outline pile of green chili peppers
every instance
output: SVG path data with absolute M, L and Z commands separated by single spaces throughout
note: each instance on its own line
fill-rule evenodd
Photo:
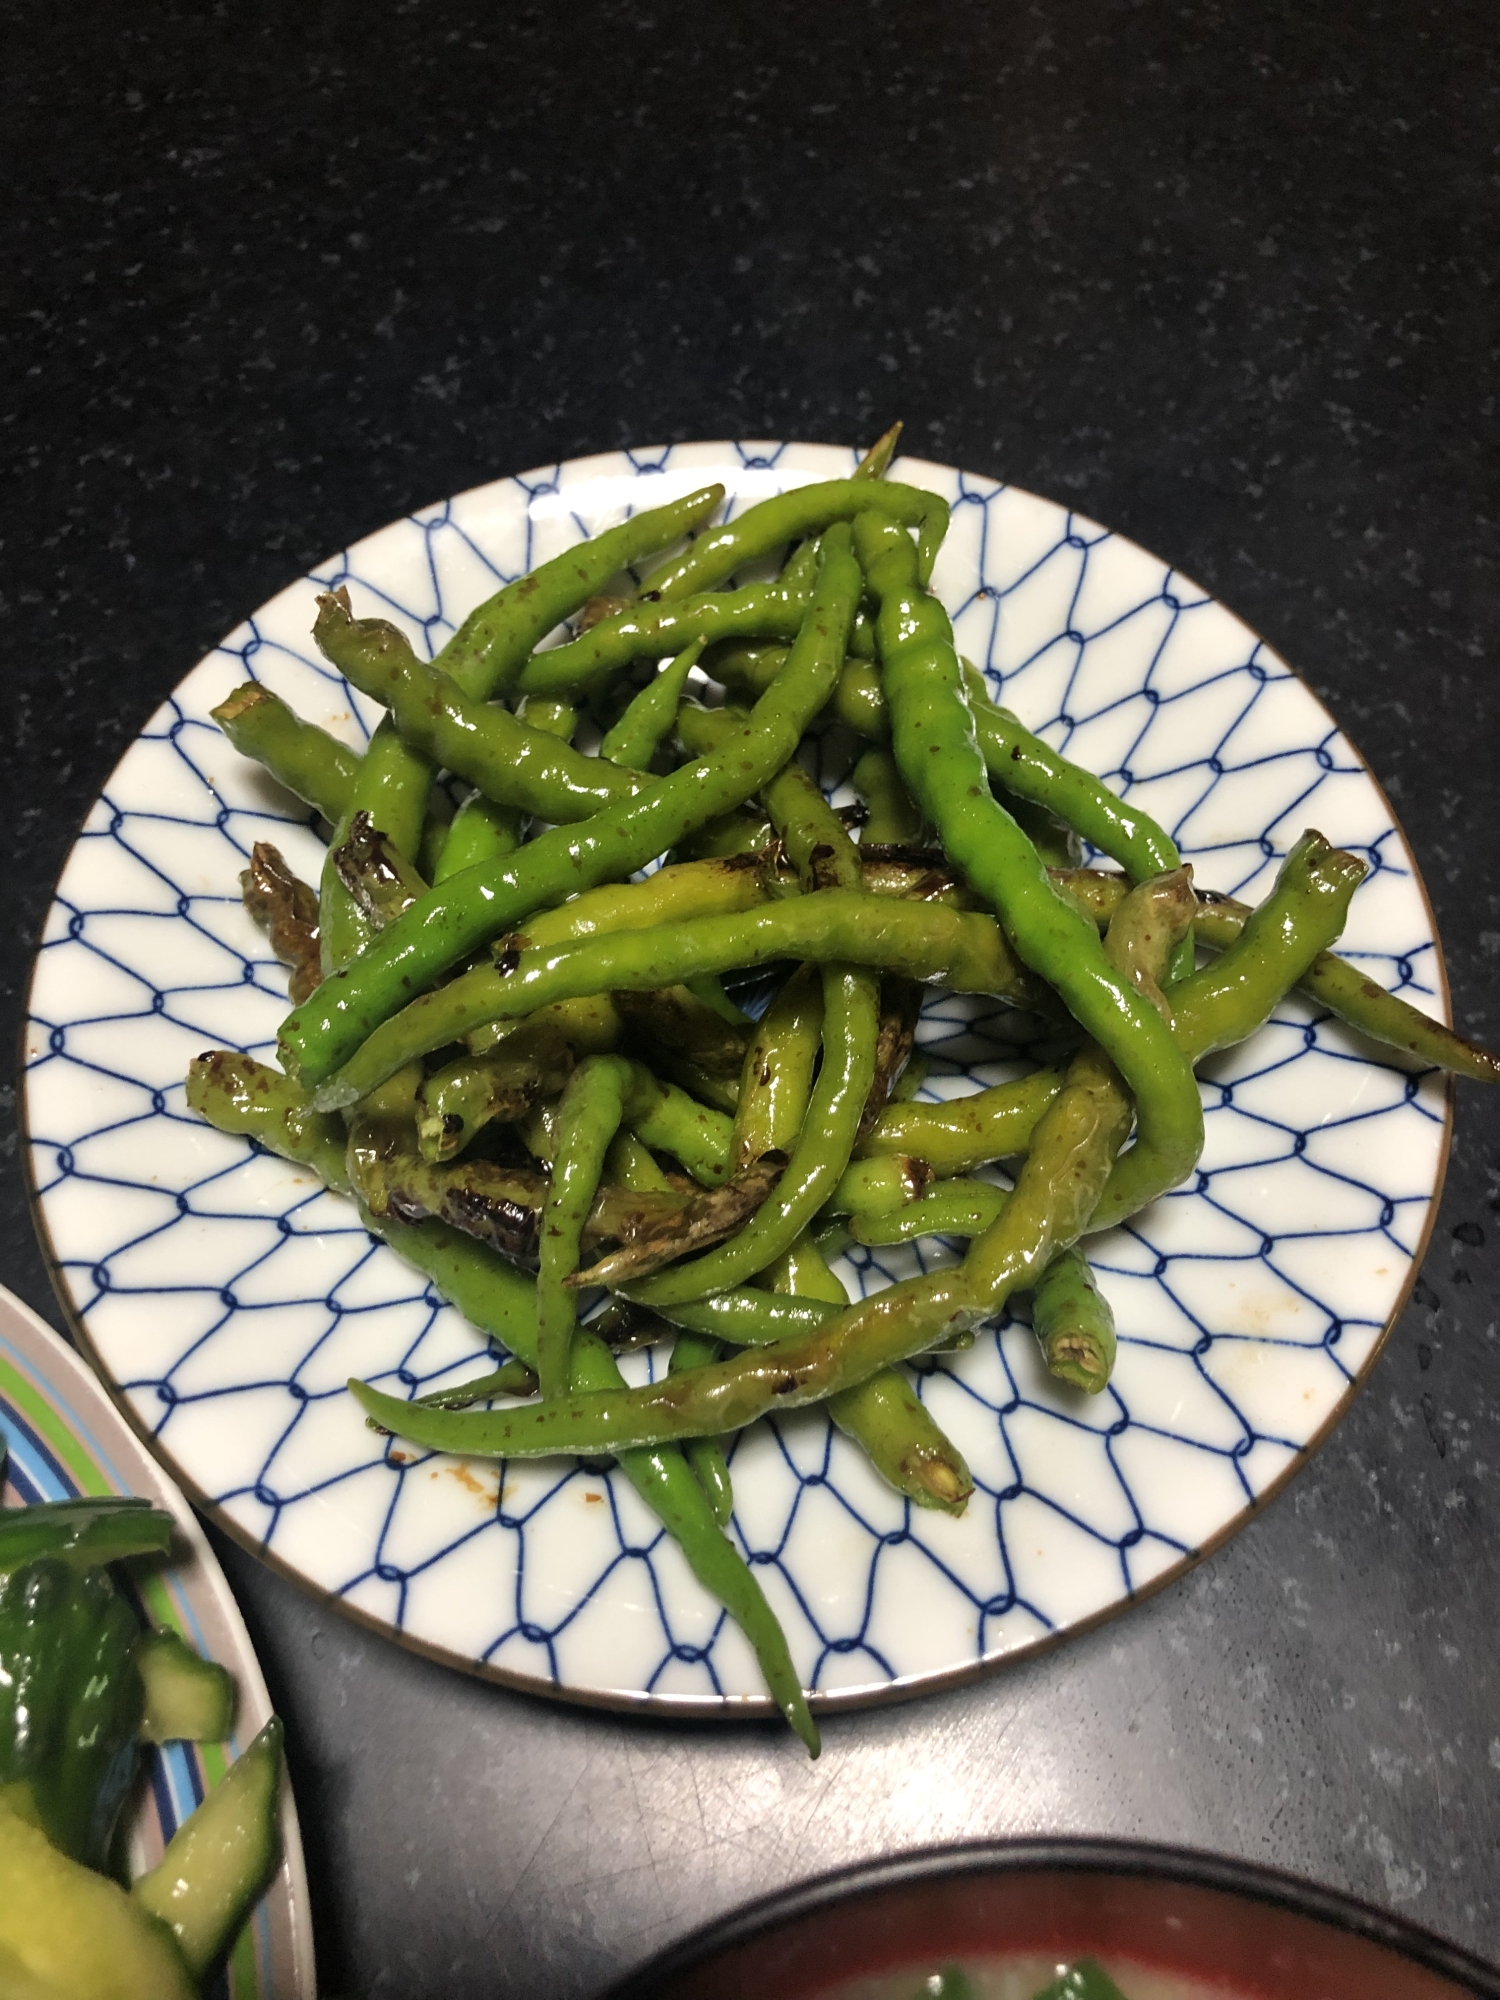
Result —
M 314 636 L 329 661 L 386 714 L 360 757 L 250 682 L 215 711 L 228 736 L 329 823 L 329 853 L 316 892 L 260 846 L 243 878 L 245 897 L 302 996 L 279 1033 L 280 1069 L 221 1051 L 194 1062 L 188 1099 L 211 1122 L 312 1167 L 456 1304 L 494 1349 L 482 1375 L 414 1401 L 352 1382 L 373 1424 L 423 1447 L 471 1456 L 612 1455 L 755 1647 L 771 1694 L 812 1751 L 818 1736 L 779 1626 L 729 1530 L 733 1499 L 724 1441 L 761 1417 L 815 1401 L 912 1504 L 959 1514 L 973 1489 L 963 1457 L 930 1417 L 905 1364 L 957 1344 L 1025 1296 L 1047 1368 L 1081 1395 L 1102 1390 L 1114 1360 L 1113 1319 L 1079 1244 L 1187 1179 L 1204 1143 L 1195 1061 L 1254 1032 L 1292 987 L 1416 1062 L 1500 1081 L 1500 1060 L 1386 993 L 1331 953 L 1364 866 L 1308 831 L 1259 909 L 1198 895 L 1168 833 L 996 707 L 928 583 L 948 518 L 940 497 L 887 478 L 895 430 L 846 479 L 799 486 L 713 526 L 725 494 L 715 485 L 637 515 L 501 589 L 430 659 L 340 591 L 321 597 Z M 1029 1076 L 944 1105 L 916 1101 L 920 997 L 930 987 L 991 995 L 1048 1054 Z M 965 1257 L 851 1303 L 830 1262 L 845 1244 L 968 1239 Z M 835 811 L 798 759 L 810 736 L 844 761 L 860 806 Z M 617 1352 L 653 1339 L 672 1342 L 669 1367 L 647 1386 L 627 1386 Z M 753 1021 L 732 997 L 753 974 L 772 997 Z M 1078 868 L 1082 841 L 1117 867 Z M 1004 1161 L 1012 1184 L 973 1176 Z

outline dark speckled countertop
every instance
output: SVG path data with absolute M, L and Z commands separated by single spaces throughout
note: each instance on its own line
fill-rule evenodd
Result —
M 1221 596 L 1303 672 L 1362 748 L 1402 815 L 1438 909 L 1458 1018 L 1500 1040 L 1497 321 L 1500 23 L 1491 1 L 1037 0 L 1037 4 L 605 5 L 159 5 L 139 11 L 27 0 L 11 9 L 5 97 L 5 797 L 14 822 L 0 982 L 16 1023 L 35 932 L 76 823 L 147 712 L 230 625 L 318 557 L 417 505 L 507 471 L 619 444 L 726 435 L 864 440 L 899 413 L 912 448 L 1071 502 L 1163 555 Z M 551 1706 L 458 1678 L 360 1632 L 221 1544 L 287 1726 L 330 1994 L 581 1996 L 712 1913 L 840 1862 L 966 1835 L 1056 1831 L 1145 1836 L 1270 1861 L 1358 1893 L 1500 1958 L 1500 1339 L 1500 1120 L 1477 1086 L 1462 1087 L 1448 1185 L 1422 1280 L 1354 1410 L 1282 1499 L 1179 1585 L 1066 1649 L 941 1698 L 830 1720 L 819 1764 L 765 1730 L 652 1725 Z M 56 1321 L 8 1136 L 0 1276 Z

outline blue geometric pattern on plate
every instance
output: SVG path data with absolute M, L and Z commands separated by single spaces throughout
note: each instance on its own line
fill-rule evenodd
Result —
M 227 746 L 208 710 L 249 675 L 355 744 L 375 713 L 320 661 L 309 636 L 315 590 L 348 583 L 356 613 L 390 617 L 428 654 L 496 584 L 639 507 L 723 478 L 736 510 L 771 491 L 848 470 L 852 455 L 834 447 L 709 444 L 600 456 L 483 487 L 387 527 L 279 595 L 189 675 L 127 753 L 85 823 L 47 921 L 32 992 L 25 1092 L 39 1211 L 71 1306 L 97 1362 L 176 1475 L 243 1538 L 356 1615 L 471 1669 L 587 1700 L 740 1712 L 765 1705 L 749 1650 L 621 1479 L 556 1461 L 499 1467 L 427 1457 L 371 1435 L 342 1384 L 354 1372 L 412 1393 L 475 1372 L 481 1344 L 467 1324 L 305 1173 L 206 1128 L 185 1111 L 181 1078 L 192 1055 L 217 1044 L 268 1053 L 285 1006 L 285 978 L 238 902 L 237 875 L 255 838 L 270 838 L 314 881 L 321 850 L 305 811 Z M 1194 1181 L 1091 1247 L 1120 1326 L 1119 1368 L 1103 1396 L 1083 1401 L 1046 1378 L 1025 1320 L 1008 1317 L 970 1351 L 923 1364 L 920 1393 L 969 1460 L 977 1491 L 961 1521 L 913 1508 L 886 1488 L 817 1410 L 755 1427 L 733 1450 L 737 1536 L 758 1569 L 807 1683 L 831 1699 L 867 1700 L 972 1671 L 1117 1608 L 1235 1528 L 1344 1408 L 1405 1294 L 1448 1143 L 1445 1086 L 1386 1060 L 1295 998 L 1249 1044 L 1202 1066 L 1208 1144 Z M 955 516 L 935 577 L 965 650 L 1025 721 L 1169 826 L 1203 886 L 1256 899 L 1307 825 L 1370 860 L 1342 949 L 1378 980 L 1443 1015 L 1442 969 L 1414 862 L 1380 792 L 1318 701 L 1241 622 L 1162 562 L 1076 513 L 978 477 L 911 460 L 897 474 L 945 493 Z M 1002 1012 L 937 994 L 923 1017 L 931 1099 L 1017 1073 Z M 952 1253 L 929 1245 L 846 1263 L 851 1289 L 864 1292 Z M 830 788 L 848 761 L 836 742 L 821 751 Z

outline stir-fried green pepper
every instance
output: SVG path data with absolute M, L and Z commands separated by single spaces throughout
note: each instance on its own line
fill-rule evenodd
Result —
M 622 767 L 572 749 L 554 730 L 536 727 L 495 705 L 472 701 L 438 666 L 420 661 L 401 631 L 382 619 L 353 619 L 346 591 L 321 595 L 314 635 L 322 651 L 348 680 L 387 707 L 396 730 L 407 745 L 477 786 L 493 802 L 561 824 L 588 818 L 612 799 L 632 797 L 645 782 Z
M 786 763 L 832 684 L 863 581 L 844 530 L 836 527 L 823 537 L 818 583 L 806 608 L 787 668 L 720 752 L 679 769 L 628 801 L 616 801 L 578 829 L 554 828 L 518 851 L 453 878 L 411 909 L 336 979 L 329 979 L 283 1026 L 280 1038 L 287 1064 L 314 1084 L 329 1076 L 394 1008 L 480 945 L 508 931 L 538 909 L 606 881 L 617 881 L 670 849 L 688 832 L 742 803 Z
M 848 1165 L 861 1120 L 874 1081 L 879 1022 L 879 978 L 862 967 L 834 962 L 823 967 L 822 1059 L 787 1167 L 770 1199 L 735 1238 L 694 1263 L 661 1274 L 636 1289 L 643 1301 L 705 1295 L 733 1287 L 781 1257 L 804 1231 L 833 1192 Z M 790 763 L 765 789 L 766 805 L 805 890 L 861 890 L 860 865 L 852 841 L 820 791 L 795 763 Z
M 313 806 L 332 825 L 344 815 L 358 760 L 357 754 L 324 730 L 297 717 L 288 705 L 260 682 L 243 683 L 210 712 L 236 749 L 265 766 L 278 781 Z
M 919 981 L 940 980 L 956 991 L 992 994 L 1021 1007 L 1046 1007 L 1046 990 L 1016 962 L 998 925 L 980 913 L 832 889 L 819 895 L 642 932 L 606 935 L 556 950 L 510 948 L 497 965 L 477 967 L 413 1001 L 372 1033 L 353 1057 L 314 1093 L 322 1109 L 355 1103 L 390 1075 L 425 1053 L 444 1047 L 485 1022 L 522 1017 L 556 1001 L 618 991 L 652 992 L 694 976 L 795 958 L 809 963 L 854 965 L 892 970 Z M 316 1005 L 329 980 L 306 1003 Z
M 463 1418 L 440 1412 L 401 1415 L 406 1407 L 359 1384 L 350 1384 L 376 1419 L 431 1447 L 491 1455 L 600 1450 L 740 1428 L 767 1411 L 821 1400 L 984 1320 L 1014 1293 L 1036 1283 L 1055 1255 L 1071 1246 L 1097 1218 L 1100 1197 L 1131 1125 L 1130 1097 L 1112 1063 L 1092 1045 L 1071 1063 L 1062 1088 L 1040 1120 L 1014 1191 L 957 1271 L 939 1271 L 892 1286 L 788 1341 L 749 1351 L 680 1379 L 555 1407 L 542 1427 L 527 1410 Z M 1187 993 L 1183 1032 L 1188 1057 L 1205 1052 L 1236 1024 L 1257 1025 L 1339 926 L 1362 867 L 1314 835 L 1307 837 L 1283 867 L 1275 895 L 1260 913 L 1259 935 L 1196 976 L 1206 984 Z M 1112 926 L 1118 973 L 1149 993 L 1191 917 L 1192 899 L 1182 871 L 1131 892 Z
M 485 700 L 511 690 L 532 649 L 556 626 L 574 614 L 619 571 L 664 548 L 701 526 L 724 499 L 724 487 L 714 484 L 658 508 L 634 516 L 577 548 L 571 548 L 505 587 L 471 613 L 438 655 L 435 664 L 470 697 Z
M 688 676 L 702 654 L 702 639 L 693 641 L 669 663 L 635 697 L 600 743 L 600 756 L 625 769 L 646 771 L 674 725 L 680 701 Z
M 1021 958 L 1058 990 L 1077 1021 L 1118 1067 L 1135 1099 L 1138 1135 L 1129 1157 L 1120 1163 L 1114 1199 L 1123 1206 L 1138 1206 L 1185 1178 L 1203 1145 L 1203 1115 L 1191 1070 L 1159 1013 L 1113 971 L 1087 919 L 1055 889 L 1029 840 L 991 794 L 947 614 L 921 583 L 911 542 L 901 531 L 866 513 L 856 520 L 860 554 L 880 606 L 877 624 L 896 761 L 953 860 L 998 913 Z
M 792 489 L 707 529 L 718 488 L 640 516 L 502 589 L 429 665 L 391 628 L 325 596 L 318 633 L 332 659 L 390 711 L 359 764 L 252 687 L 223 705 L 225 728 L 339 823 L 322 884 L 315 993 L 307 900 L 267 861 L 252 864 L 252 894 L 303 994 L 279 1037 L 288 1077 L 227 1054 L 194 1065 L 188 1101 L 362 1197 L 361 1214 L 513 1356 L 475 1380 L 407 1404 L 354 1385 L 378 1421 L 421 1443 L 470 1453 L 612 1452 L 754 1640 L 784 1712 L 810 1730 L 780 1634 L 720 1527 L 733 1501 L 719 1439 L 766 1413 L 820 1400 L 900 1492 L 960 1512 L 970 1477 L 895 1363 L 955 1343 L 1022 1291 L 1050 1370 L 1086 1391 L 1102 1387 L 1114 1359 L 1111 1314 L 1075 1244 L 1182 1182 L 1203 1140 L 1193 1061 L 1252 1032 L 1291 983 L 1412 1055 L 1499 1080 L 1500 1064 L 1329 956 L 1361 867 L 1314 835 L 1298 843 L 1261 910 L 1195 896 L 1168 832 L 998 708 L 927 585 L 948 509 L 937 497 L 885 480 L 895 429 L 846 478 Z M 1048 1036 L 1032 1074 L 944 1105 L 910 1101 L 926 1060 L 913 1049 L 922 984 L 1011 1001 L 1018 1037 Z M 970 1239 L 965 1261 L 849 1304 L 822 1251 L 938 1235 Z M 576 1301 L 594 1281 L 619 1287 L 634 1339 L 679 1334 L 669 1371 L 630 1389 Z M 805 731 L 836 722 L 867 739 L 852 780 L 867 801 L 862 848 L 797 759 Z M 753 710 L 683 700 L 694 663 Z M 569 747 L 584 697 L 605 738 L 595 757 Z M 1013 1192 L 961 1178 L 977 1165 L 1019 1159 Z M 669 662 L 628 702 L 608 684 L 645 660 Z M 452 818 L 434 763 L 481 787 Z M 463 1415 L 459 1403 L 529 1393 L 540 1375 L 541 1402 Z M 1116 860 L 1123 877 L 1073 867 L 1080 837 Z M 611 578 L 701 528 L 632 587 Z M 777 984 L 760 1021 L 744 986 L 753 974 Z M 731 588 L 745 565 L 774 557 L 779 576 Z M 495 1252 L 541 1265 L 539 1288 Z M 1194 972 L 1194 940 L 1222 954 Z M 553 824 L 525 840 L 526 813 Z

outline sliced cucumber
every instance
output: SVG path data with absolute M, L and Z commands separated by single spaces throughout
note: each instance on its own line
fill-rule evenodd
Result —
M 274 1716 L 224 1777 L 171 1839 L 158 1866 L 134 1882 L 130 1893 L 139 1905 L 169 1928 L 191 1973 L 199 1979 L 232 1942 L 243 1920 L 268 1883 L 279 1854 L 277 1811 L 282 1757 L 283 1725 Z
M 229 1736 L 233 1721 L 235 1693 L 233 1679 L 224 1668 L 197 1655 L 175 1631 L 153 1630 L 143 1633 L 134 1652 L 145 1690 L 145 1706 L 139 1733 L 142 1740 L 158 1744 L 176 1740 L 220 1743 Z
M 40 1830 L 0 1805 L 0 1993 L 13 2000 L 192 2000 L 196 1989 L 170 1932 L 112 1881 L 55 1850 Z

